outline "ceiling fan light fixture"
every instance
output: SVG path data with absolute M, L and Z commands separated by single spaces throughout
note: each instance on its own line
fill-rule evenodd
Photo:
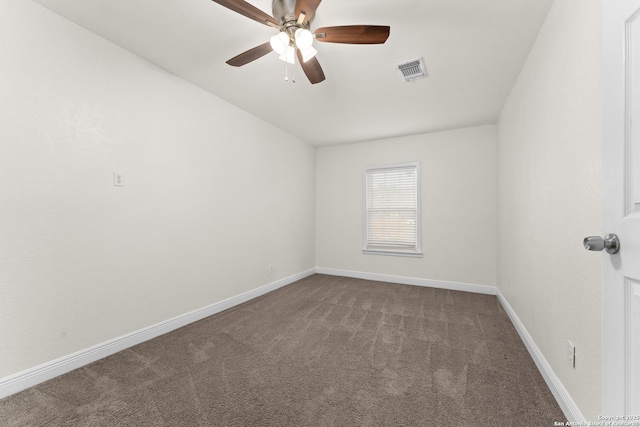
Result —
M 276 52 L 281 59 L 292 64 L 299 62 L 307 78 L 311 84 L 316 84 L 326 80 L 323 70 L 315 56 L 317 52 L 311 47 L 316 39 L 322 43 L 363 44 L 384 44 L 390 35 L 390 27 L 382 25 L 344 25 L 316 28 L 314 32 L 310 31 L 310 25 L 316 14 L 316 10 L 323 0 L 272 0 L 272 15 L 267 14 L 259 8 L 252 5 L 253 0 L 213 0 L 213 2 L 229 10 L 272 28 L 278 29 L 279 33 L 267 41 L 232 58 L 226 62 L 229 66 L 240 67 L 267 55 L 272 51 Z M 288 80 L 288 64 L 285 68 L 285 80 Z M 294 73 L 293 81 L 295 81 L 295 71 L 297 67 L 293 67 Z
M 279 34 L 275 35 L 270 38 L 270 44 L 273 50 L 280 55 L 284 54 L 286 50 L 290 43 L 289 35 L 285 32 L 280 32 Z
M 286 62 L 290 64 L 295 64 L 294 55 L 295 57 L 295 50 L 293 46 L 289 45 L 287 45 L 284 52 L 279 56 L 279 59 Z
M 317 50 L 312 46 L 304 50 L 300 50 L 303 60 L 305 63 L 312 58 L 317 55 Z
M 314 38 L 312 33 L 308 29 L 298 28 L 295 32 L 295 42 L 297 47 L 302 51 L 309 49 L 312 45 Z

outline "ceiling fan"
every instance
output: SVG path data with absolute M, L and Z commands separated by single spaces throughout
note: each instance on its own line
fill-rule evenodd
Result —
M 354 44 L 384 44 L 390 33 L 390 26 L 364 25 L 338 26 L 317 28 L 312 34 L 309 28 L 321 0 L 272 0 L 273 17 L 243 0 L 212 0 L 229 9 L 265 25 L 278 29 L 279 33 L 275 35 L 267 42 L 242 53 L 227 61 L 229 65 L 239 67 L 258 59 L 273 51 L 279 54 L 281 59 L 294 65 L 296 56 L 305 74 L 311 83 L 315 84 L 325 80 L 324 72 L 315 56 L 317 52 L 312 45 L 314 40 L 322 42 Z

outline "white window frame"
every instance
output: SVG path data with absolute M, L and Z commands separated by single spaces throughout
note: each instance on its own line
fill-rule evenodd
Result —
M 421 241 L 422 234 L 421 227 L 421 183 L 420 162 L 407 162 L 405 163 L 400 163 L 370 166 L 365 167 L 363 171 L 363 208 L 362 237 L 363 241 L 362 246 L 362 254 L 414 257 L 423 257 Z M 407 250 L 384 248 L 379 248 L 368 245 L 367 222 L 367 210 L 368 206 L 367 201 L 368 194 L 367 189 L 367 176 L 369 171 L 374 170 L 393 169 L 406 168 L 409 167 L 415 167 L 416 173 L 416 247 Z

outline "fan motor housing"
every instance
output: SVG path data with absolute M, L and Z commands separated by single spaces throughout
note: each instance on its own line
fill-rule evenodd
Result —
M 284 26 L 288 22 L 294 22 L 298 19 L 295 15 L 295 6 L 296 0 L 273 0 L 272 7 L 273 17 L 279 20 L 280 25 Z M 311 20 L 305 19 L 305 23 L 309 23 L 313 20 L 313 16 Z

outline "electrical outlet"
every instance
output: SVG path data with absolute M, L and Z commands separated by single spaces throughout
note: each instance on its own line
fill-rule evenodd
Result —
M 123 187 L 124 185 L 124 177 L 123 172 L 115 171 L 113 173 L 113 185 L 116 186 Z
M 572 341 L 568 341 L 567 352 L 567 359 L 569 362 L 572 368 L 575 368 L 575 346 L 570 342 Z

